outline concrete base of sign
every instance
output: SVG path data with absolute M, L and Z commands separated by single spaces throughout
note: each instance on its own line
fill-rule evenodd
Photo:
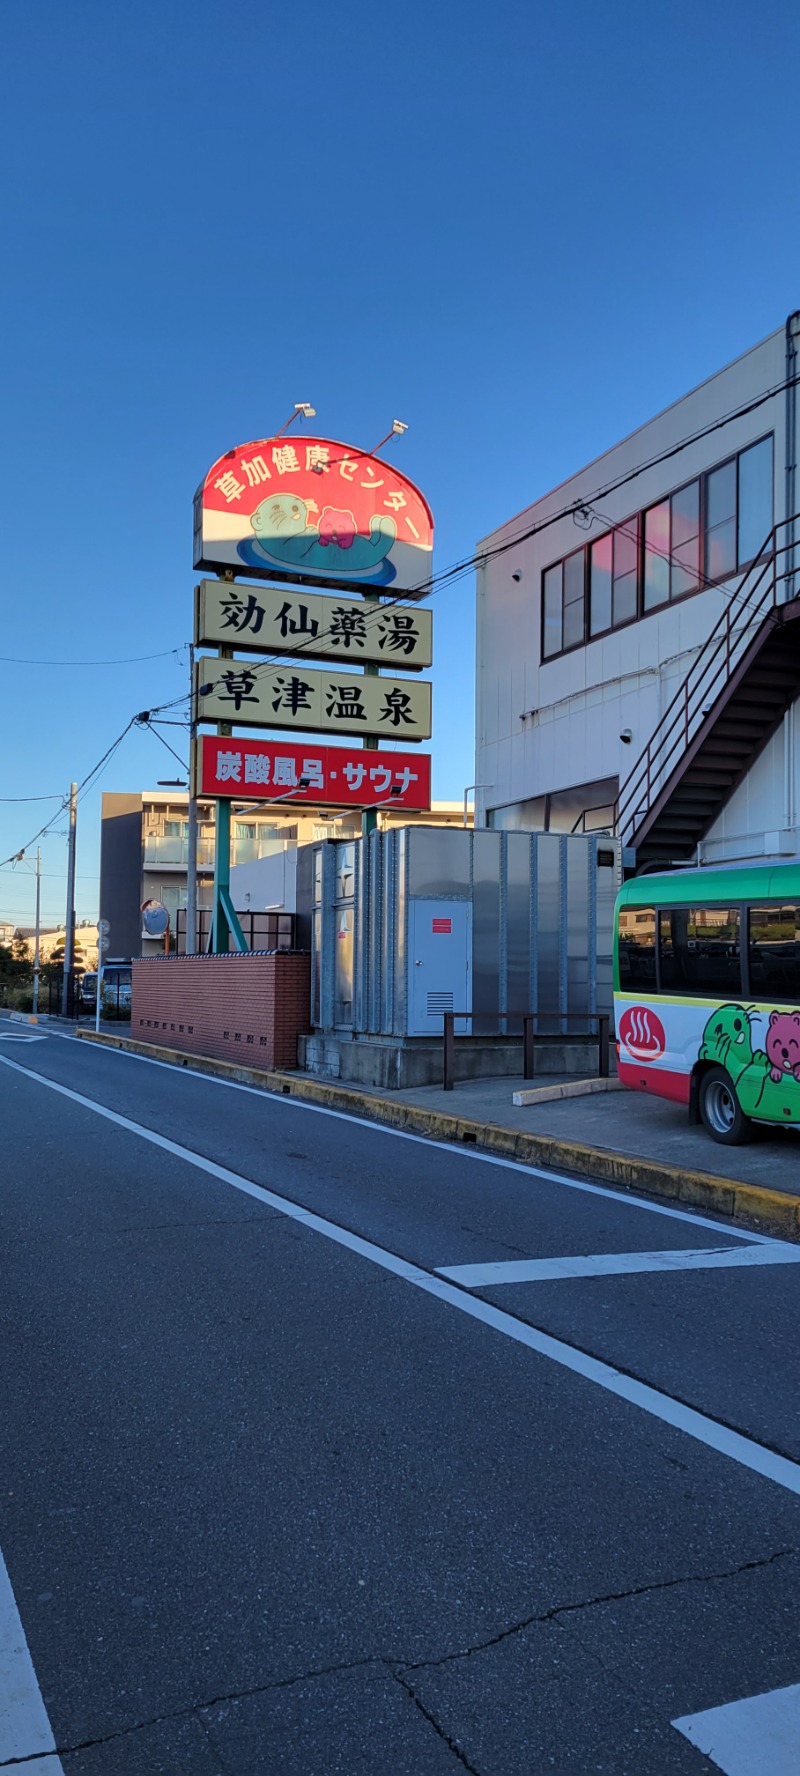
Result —
M 300 1068 L 312 1075 L 391 1090 L 401 1090 L 442 1083 L 443 1041 L 426 1038 L 354 1037 L 346 1033 L 320 1032 L 298 1038 L 298 1060 Z M 455 1047 L 455 1079 L 460 1081 L 498 1076 L 519 1078 L 522 1071 L 522 1035 L 511 1039 L 495 1036 L 458 1037 Z M 546 1037 L 536 1040 L 535 1057 L 536 1075 L 590 1074 L 597 1067 L 597 1039 Z

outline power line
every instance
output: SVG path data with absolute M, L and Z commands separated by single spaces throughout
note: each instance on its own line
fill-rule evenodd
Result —
M 115 666 L 150 661 L 179 655 L 184 651 L 185 643 L 182 646 L 152 654 L 107 660 L 42 660 L 4 656 L 0 656 L 0 662 L 5 663 L 21 664 L 39 667 L 87 668 Z
M 0 797 L 0 804 L 25 803 L 27 804 L 32 803 L 57 800 L 61 802 L 62 798 L 58 793 L 53 795 L 27 797 Z

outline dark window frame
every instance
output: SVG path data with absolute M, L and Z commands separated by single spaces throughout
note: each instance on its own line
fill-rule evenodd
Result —
M 800 995 L 784 998 L 771 992 L 766 995 L 756 992 L 753 988 L 750 966 L 751 960 L 750 913 L 793 904 L 790 900 L 782 901 L 771 898 L 755 900 L 745 903 L 743 910 L 746 916 L 745 923 L 746 941 L 742 951 L 743 968 L 742 973 L 747 985 L 747 998 L 777 1005 L 789 1005 L 795 1008 L 800 1008 Z M 800 901 L 793 903 L 800 906 Z
M 740 458 L 761 443 L 770 442 L 774 521 L 775 461 L 775 430 L 753 439 L 729 455 L 669 490 L 579 547 L 584 555 L 583 638 L 564 647 L 563 564 L 580 550 L 572 550 L 543 567 L 540 573 L 540 612 L 539 665 L 545 665 L 629 627 L 634 623 L 653 617 L 705 592 L 747 573 L 757 562 L 769 559 L 767 554 L 739 562 Z M 672 499 L 695 482 L 699 482 L 699 577 L 697 586 L 648 610 L 644 608 L 645 520 L 647 511 L 668 501 L 670 505 L 670 543 L 669 558 L 670 580 L 672 573 Z M 633 522 L 638 526 L 637 569 L 637 606 L 635 615 L 618 624 L 613 623 L 614 550 L 612 545 L 611 625 L 592 634 L 590 622 L 591 574 L 591 552 L 593 545 Z M 731 462 L 735 464 L 736 500 L 734 519 L 737 555 L 737 564 L 733 570 L 711 578 L 705 576 L 707 502 L 707 479 L 711 475 Z M 560 565 L 562 572 L 561 647 L 551 653 L 544 652 L 544 578 L 547 573 Z

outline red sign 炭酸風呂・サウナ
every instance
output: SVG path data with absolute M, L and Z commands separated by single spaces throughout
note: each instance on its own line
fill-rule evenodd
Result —
M 211 736 L 202 736 L 198 742 L 197 793 L 220 798 L 299 801 L 314 806 L 374 807 L 386 805 L 408 810 L 427 811 L 430 807 L 430 756 L 425 754 L 377 753 L 345 747 Z

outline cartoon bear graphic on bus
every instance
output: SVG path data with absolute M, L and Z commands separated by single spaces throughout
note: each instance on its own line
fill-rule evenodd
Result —
M 772 1010 L 765 1025 L 765 1013 L 736 1003 L 720 1006 L 709 1018 L 704 1030 L 699 1059 L 713 1061 L 725 1068 L 732 1080 L 742 1111 L 750 1118 L 800 1123 L 800 1011 Z M 763 1048 L 755 1045 L 760 1035 L 763 1040 Z

